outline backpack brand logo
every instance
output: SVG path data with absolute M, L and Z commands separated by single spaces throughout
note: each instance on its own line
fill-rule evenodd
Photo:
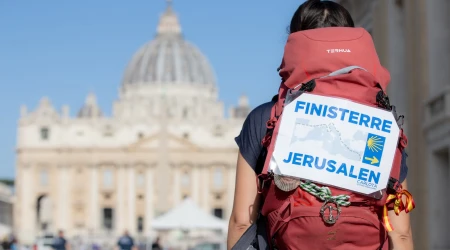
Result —
M 349 53 L 352 51 L 349 49 L 330 49 L 326 50 L 328 53 Z

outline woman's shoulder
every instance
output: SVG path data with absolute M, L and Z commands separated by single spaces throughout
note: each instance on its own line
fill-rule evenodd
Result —
M 261 104 L 252 110 L 247 117 L 246 122 L 254 123 L 261 124 L 259 123 L 263 123 L 265 124 L 270 118 L 271 110 L 275 102 L 272 101 Z
M 270 118 L 272 106 L 275 104 L 271 101 L 262 104 L 253 109 L 249 114 L 246 119 L 243 125 L 240 133 L 235 139 L 236 142 L 239 148 L 240 152 L 249 165 L 256 171 L 258 162 L 258 158 L 260 153 L 262 149 L 262 145 L 261 141 L 266 133 L 266 123 Z

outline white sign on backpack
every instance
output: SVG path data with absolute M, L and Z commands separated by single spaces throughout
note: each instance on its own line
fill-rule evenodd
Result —
M 400 130 L 394 116 L 391 112 L 353 102 L 345 99 L 304 93 L 284 107 L 281 121 L 270 165 L 270 169 L 277 175 L 289 176 L 311 181 L 328 186 L 332 186 L 367 195 L 383 190 L 387 186 L 398 142 Z

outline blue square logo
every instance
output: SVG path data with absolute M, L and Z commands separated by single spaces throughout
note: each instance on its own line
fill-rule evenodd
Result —
M 384 147 L 386 139 L 385 137 L 369 133 L 367 138 L 366 143 L 364 154 L 362 160 L 363 164 L 364 163 L 372 166 L 379 167 L 381 160 Z

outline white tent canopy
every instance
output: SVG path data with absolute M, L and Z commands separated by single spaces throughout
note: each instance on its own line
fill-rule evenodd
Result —
M 8 235 L 12 233 L 11 227 L 7 225 L 5 225 L 1 223 L 0 224 L 0 237 L 5 237 L 3 236 Z M 3 239 L 4 238 L 0 238 L 2 241 Z
M 183 201 L 180 205 L 174 208 L 163 215 L 155 219 L 152 224 L 153 229 L 158 230 L 192 230 L 201 229 L 212 230 L 216 230 L 227 231 L 227 225 L 226 221 L 220 219 L 204 211 L 196 205 L 194 201 L 188 198 Z

